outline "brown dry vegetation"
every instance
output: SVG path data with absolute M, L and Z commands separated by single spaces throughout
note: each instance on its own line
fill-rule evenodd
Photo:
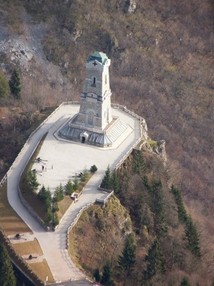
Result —
M 17 214 L 10 206 L 7 199 L 6 184 L 1 187 L 0 188 L 0 228 L 4 230 L 4 232 L 6 235 L 10 235 L 18 233 L 30 232 L 30 230 L 28 227 Z
M 29 228 L 22 220 L 17 214 L 10 206 L 7 199 L 6 186 L 7 185 L 3 185 L 0 189 L 0 227 L 4 232 L 5 235 L 14 235 L 18 233 L 28 233 L 32 231 Z M 13 249 L 15 250 L 17 254 L 21 256 L 25 254 L 29 254 L 36 253 L 39 255 L 43 254 L 37 240 L 34 241 L 16 244 L 12 244 Z M 41 261 L 43 262 L 31 263 L 29 266 L 43 282 L 45 279 L 48 275 L 50 283 L 54 281 L 53 277 L 47 264 L 46 260 Z
M 103 210 L 99 205 L 92 206 L 82 214 L 80 220 L 70 233 L 69 240 L 69 252 L 73 261 L 90 275 L 91 275 L 96 268 L 102 269 L 103 265 L 110 261 L 115 264 L 115 259 L 120 254 L 123 247 L 125 235 L 126 233 L 130 232 L 132 227 L 129 215 L 126 209 L 122 206 L 117 198 L 113 196 Z
M 146 268 L 145 257 L 154 239 L 158 237 L 165 262 L 165 274 L 158 273 L 149 281 L 150 285 L 179 285 L 184 276 L 188 277 L 191 285 L 210 285 L 213 277 L 209 270 L 203 262 L 204 253 L 201 259 L 196 257 L 188 250 L 183 227 L 178 220 L 177 209 L 173 196 L 170 192 L 168 186 L 168 175 L 163 166 L 162 162 L 156 155 L 147 152 L 143 152 L 143 164 L 138 174 L 133 171 L 134 162 L 133 155 L 128 158 L 117 173 L 120 183 L 120 189 L 116 196 L 120 199 L 112 198 L 104 208 L 97 206 L 90 207 L 87 211 L 84 212 L 77 224 L 72 230 L 70 234 L 70 254 L 73 260 L 91 276 L 96 268 L 102 273 L 104 265 L 109 262 L 112 268 L 112 274 L 115 285 L 144 285 L 143 278 L 143 272 Z M 131 230 L 134 232 L 137 244 L 136 257 L 136 262 L 131 276 L 126 277 L 126 284 L 121 280 L 120 271 L 118 267 L 118 258 L 122 251 L 126 235 Z M 152 198 L 150 193 L 144 183 L 144 176 L 146 176 L 150 185 L 155 181 L 161 180 L 162 185 L 161 190 L 163 200 L 162 204 L 164 217 L 159 223 L 152 207 Z M 128 217 L 129 219 L 128 225 L 132 228 L 125 230 L 121 225 L 121 221 Z M 167 226 L 167 232 L 160 233 L 160 228 Z M 124 207 L 127 209 L 124 214 Z
M 26 19 L 20 16 L 24 10 L 20 6 L 24 5 L 31 17 L 30 24 L 46 23 L 47 28 L 43 43 L 44 51 L 47 59 L 60 67 L 62 75 L 58 69 L 52 75 L 48 74 L 50 66 L 45 67 L 41 65 L 41 59 L 35 58 L 30 70 L 33 76 L 23 70 L 22 75 L 22 100 L 18 103 L 12 99 L 0 102 L 1 107 L 0 126 L 1 135 L 0 162 L 0 170 L 2 175 L 9 166 L 23 143 L 32 121 L 44 106 L 53 106 L 64 100 L 78 98 L 84 76 L 84 63 L 89 53 L 94 50 L 101 50 L 107 53 L 112 60 L 111 73 L 111 85 L 113 93 L 113 101 L 121 103 L 146 118 L 151 136 L 156 139 L 165 139 L 167 144 L 168 170 L 170 175 L 183 192 L 186 205 L 196 222 L 200 231 L 202 247 L 202 260 L 212 274 L 214 269 L 214 259 L 211 255 L 214 243 L 213 237 L 213 214 L 214 208 L 213 175 L 214 171 L 212 166 L 214 135 L 213 128 L 214 100 L 213 55 L 214 39 L 213 18 L 214 6 L 211 0 L 170 1 L 166 0 L 154 1 L 137 1 L 137 8 L 135 14 L 128 14 L 124 12 L 124 0 L 103 1 L 99 0 L 88 1 L 80 0 L 57 1 L 49 0 L 42 2 L 37 0 L 21 1 L 10 1 L 0 2 L 1 24 L 8 27 L 12 36 L 24 31 L 23 36 L 35 36 L 26 32 L 30 26 Z M 0 59 L 8 64 L 6 71 L 9 75 L 12 67 L 6 55 Z M 19 112 L 14 112 L 13 106 L 18 108 Z M 59 84 L 59 78 L 63 80 L 63 84 Z

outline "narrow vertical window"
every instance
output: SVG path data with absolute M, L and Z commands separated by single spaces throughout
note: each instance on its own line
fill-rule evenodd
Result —
M 93 77 L 93 86 L 96 86 L 96 77 Z

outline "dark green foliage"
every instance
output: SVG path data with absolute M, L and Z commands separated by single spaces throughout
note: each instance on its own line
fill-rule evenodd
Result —
M 114 170 L 111 175 L 111 186 L 115 193 L 118 194 L 120 191 L 120 184 L 119 179 L 115 170 Z
M 73 184 L 71 181 L 72 180 L 68 180 L 67 184 L 65 186 L 65 191 L 66 195 L 71 195 L 73 192 L 74 191 Z
M 185 233 L 188 244 L 188 247 L 195 256 L 200 257 L 201 255 L 200 250 L 200 246 L 199 237 L 195 224 L 194 224 L 190 215 L 187 215 L 187 213 L 184 206 L 180 190 L 176 189 L 173 185 L 171 188 L 171 191 L 173 194 L 174 195 L 178 210 L 178 215 L 179 219 L 185 226 Z
M 0 70 L 0 98 L 3 98 L 8 96 L 9 92 L 9 85 L 7 80 L 2 72 Z
M 15 98 L 20 98 L 21 87 L 20 78 L 19 74 L 17 70 L 13 70 L 9 83 L 11 93 L 13 94 Z
M 98 170 L 97 169 L 96 165 L 92 165 L 90 169 L 91 174 L 92 173 L 94 173 Z
M 79 182 L 77 178 L 75 177 L 73 186 L 73 190 L 76 191 L 77 190 L 79 186 Z
M 62 185 L 60 184 L 61 185 L 57 187 L 54 193 L 54 200 L 58 202 L 59 201 L 63 200 L 64 196 L 63 189 Z
M 99 269 L 95 269 L 93 275 L 94 278 L 96 282 L 100 282 L 100 278 L 101 280 Z
M 16 279 L 13 270 L 12 266 L 6 247 L 2 244 L 0 244 L 0 285 L 3 286 L 15 286 L 16 284 Z
M 184 277 L 181 282 L 180 285 L 181 286 L 191 286 L 188 279 L 185 277 Z
M 130 275 L 132 270 L 135 263 L 136 247 L 136 245 L 134 237 L 132 234 L 129 234 L 126 239 L 124 248 L 121 256 L 119 257 L 118 262 L 119 267 L 126 276 L 128 276 Z
M 108 167 L 105 173 L 105 175 L 103 179 L 101 184 L 101 188 L 110 189 L 111 189 L 111 177 L 110 168 Z
M 111 279 L 112 271 L 111 267 L 109 263 L 108 263 L 104 266 L 103 271 L 103 272 L 101 280 L 101 284 L 106 285 L 112 285 L 111 283 Z
M 28 187 L 30 190 L 31 191 L 35 191 L 39 185 L 38 181 L 37 180 L 36 173 L 32 171 L 29 171 L 27 174 L 27 183 Z
M 193 222 L 191 217 L 189 215 L 187 221 L 186 219 L 185 228 L 185 234 L 188 242 L 188 246 L 191 251 L 195 256 L 200 257 L 201 255 L 200 248 L 199 237 L 195 224 Z
M 38 194 L 39 199 L 44 202 L 45 202 L 46 206 L 49 207 L 51 206 L 51 194 L 49 190 L 46 190 L 46 189 L 43 185 Z
M 133 150 L 133 155 L 132 168 L 134 173 L 140 174 L 140 173 L 144 168 L 145 170 L 145 165 L 144 160 L 142 154 L 142 152 L 137 150 L 135 150 L 134 152 Z
M 120 185 L 118 175 L 117 177 L 117 172 L 115 170 L 112 172 L 111 173 L 109 168 L 110 167 L 108 167 L 105 173 L 105 175 L 102 181 L 101 186 L 103 188 L 111 190 L 111 189 L 115 191 L 116 194 L 119 193 L 120 189 Z
M 184 206 L 180 190 L 176 189 L 173 185 L 171 188 L 171 192 L 173 193 L 178 210 L 178 217 L 180 221 L 180 222 L 185 223 L 188 217 Z
M 165 271 L 165 261 L 161 248 L 159 241 L 156 239 L 155 239 L 148 252 L 147 257 L 146 255 L 145 260 L 147 263 L 147 267 L 145 271 L 144 272 L 144 280 L 148 280 L 152 278 L 156 273 L 164 273 Z
M 165 235 L 167 231 L 167 228 L 165 216 L 165 212 L 164 203 L 163 194 L 161 181 L 154 181 L 150 186 L 147 181 L 147 188 L 149 192 L 150 196 L 150 205 L 151 209 L 154 214 L 154 225 L 155 231 L 157 236 Z

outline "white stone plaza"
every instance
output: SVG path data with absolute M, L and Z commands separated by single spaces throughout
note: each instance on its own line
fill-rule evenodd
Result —
M 120 117 L 121 120 L 126 123 L 128 127 L 125 133 L 116 140 L 114 147 L 104 148 L 85 144 L 80 142 L 76 142 L 62 139 L 57 135 L 57 131 L 67 122 L 70 117 L 75 116 L 79 109 L 79 105 L 75 104 L 66 104 L 61 107 L 59 111 L 62 115 L 58 121 L 51 126 L 38 155 L 40 162 L 36 161 L 33 165 L 32 169 L 36 170 L 38 180 L 41 186 L 49 187 L 51 192 L 54 192 L 55 188 L 61 184 L 64 186 L 70 178 L 72 181 L 77 175 L 85 170 L 89 170 L 91 166 L 95 164 L 98 169 L 97 174 L 99 174 L 101 180 L 107 167 L 114 168 L 122 159 L 136 144 L 141 138 L 141 128 L 142 128 L 140 120 L 119 109 L 112 108 L 112 114 Z

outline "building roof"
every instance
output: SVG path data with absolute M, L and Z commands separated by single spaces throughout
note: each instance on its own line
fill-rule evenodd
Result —
M 94 53 L 89 56 L 87 62 L 93 61 L 97 61 L 101 63 L 101 64 L 105 64 L 106 60 L 108 60 L 108 58 L 106 54 L 102 52 L 95 51 Z

